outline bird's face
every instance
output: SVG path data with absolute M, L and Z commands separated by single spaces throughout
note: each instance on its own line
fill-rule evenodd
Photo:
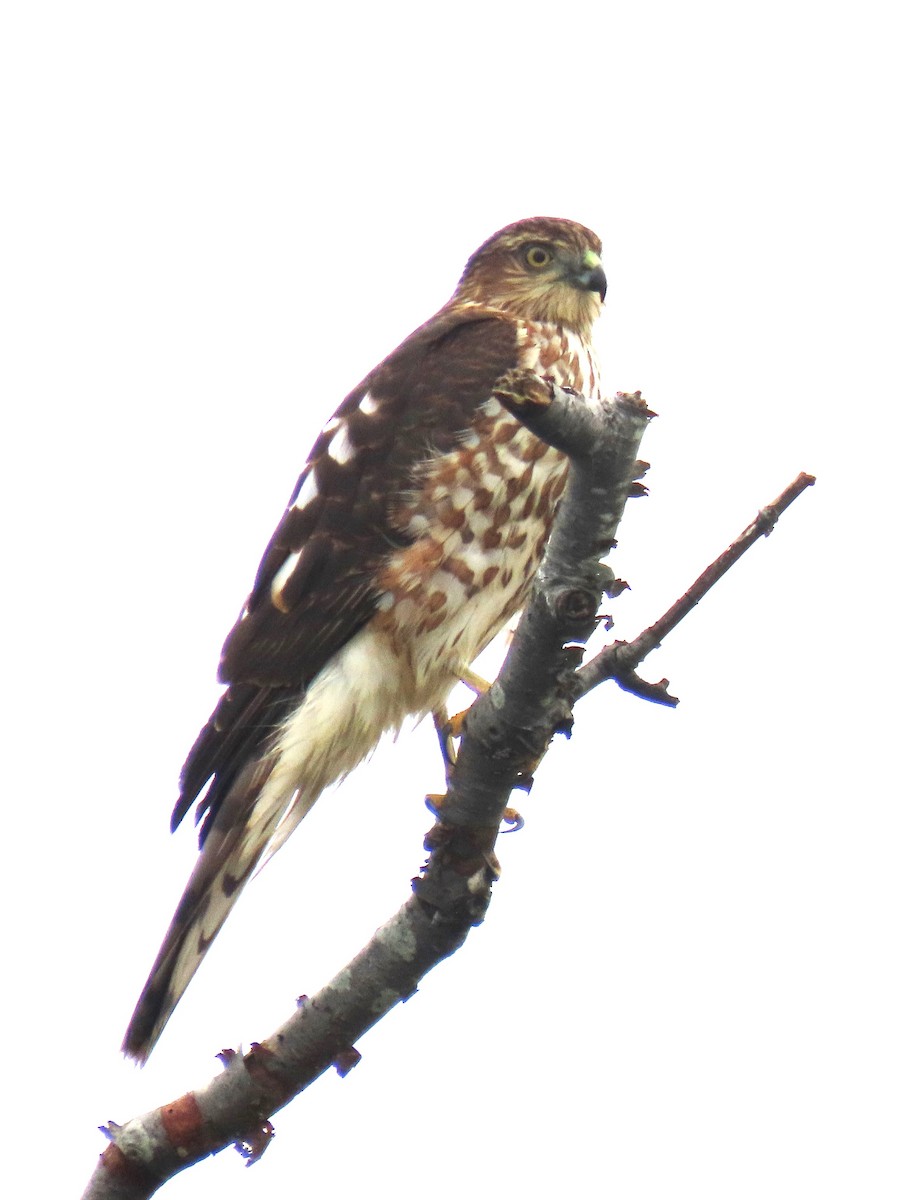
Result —
M 592 231 L 574 222 L 552 218 L 532 218 L 507 227 L 490 238 L 470 259 L 453 299 L 453 303 L 479 303 L 502 309 L 524 319 L 557 323 L 573 328 L 583 337 L 589 337 L 591 328 L 600 315 L 606 290 L 606 281 L 601 262 L 602 243 Z

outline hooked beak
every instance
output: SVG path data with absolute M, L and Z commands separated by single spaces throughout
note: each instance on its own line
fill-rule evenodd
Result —
M 584 254 L 580 270 L 574 274 L 574 280 L 578 286 L 586 290 L 595 291 L 600 294 L 601 300 L 605 300 L 607 288 L 607 281 L 600 257 L 597 253 L 588 249 Z

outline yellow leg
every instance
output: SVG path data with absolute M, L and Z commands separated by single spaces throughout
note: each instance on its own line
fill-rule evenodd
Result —
M 454 737 L 460 737 L 461 729 L 454 733 L 453 728 L 457 718 L 450 718 L 446 708 L 442 707 L 432 713 L 433 720 L 446 770 L 448 775 L 456 760 L 456 749 L 453 741 Z
M 485 679 L 474 672 L 467 669 L 461 673 L 459 677 L 461 682 L 479 696 L 485 693 L 491 687 L 491 682 Z
M 446 768 L 449 772 L 455 762 L 456 756 L 456 749 L 453 743 L 462 736 L 464 722 L 468 709 L 463 710 L 450 717 L 447 710 L 443 707 L 432 714 Z M 489 681 L 467 669 L 459 674 L 460 681 L 478 696 L 484 694 L 491 685 Z
M 454 742 L 462 736 L 464 722 L 468 709 L 461 711 L 450 717 L 446 708 L 442 708 L 432 712 L 433 720 L 438 737 L 448 783 L 456 760 L 456 747 Z M 491 682 L 469 670 L 460 673 L 460 681 L 478 696 L 482 695 L 490 688 Z M 507 832 L 520 830 L 523 826 L 524 820 L 517 810 L 508 807 L 504 811 L 503 820 L 512 827 Z M 439 816 L 441 804 L 445 797 L 438 794 L 428 794 L 425 799 L 430 810 Z

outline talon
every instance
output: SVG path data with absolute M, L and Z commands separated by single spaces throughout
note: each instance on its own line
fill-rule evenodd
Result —
M 464 710 L 452 716 L 447 715 L 446 709 L 440 709 L 432 713 L 433 720 L 438 737 L 442 757 L 444 761 L 446 774 L 448 778 L 456 762 L 457 754 L 454 742 L 462 736 L 465 718 L 469 710 Z
M 453 741 L 454 737 L 459 737 L 461 732 L 454 732 L 454 724 L 458 718 L 449 718 L 446 709 L 442 708 L 433 712 L 432 716 L 439 743 L 441 754 L 445 767 L 445 774 L 448 780 L 456 761 L 456 748 Z
M 446 793 L 440 794 L 430 793 L 425 795 L 425 802 L 428 809 L 434 816 L 440 818 L 441 813 L 441 809 L 446 799 Z
M 444 728 L 445 735 L 456 740 L 462 736 L 465 719 L 470 709 L 465 709 L 448 718 L 445 723 Z
M 445 707 L 432 711 L 432 717 L 438 736 L 442 756 L 448 776 L 456 761 L 456 748 L 453 743 L 462 736 L 464 723 L 468 708 L 450 717 Z M 492 683 L 469 669 L 459 672 L 458 679 L 478 696 L 484 695 Z
M 522 829 L 525 823 L 524 818 L 516 809 L 509 807 L 504 809 L 502 820 L 512 827 L 502 831 L 505 833 L 516 832 Z
M 502 819 L 510 828 L 502 831 L 505 833 L 516 832 L 522 829 L 525 823 L 524 818 L 517 810 L 511 807 L 506 807 L 503 812 Z M 424 796 L 426 807 L 436 818 L 441 819 L 441 811 L 446 799 L 446 794 L 429 793 Z

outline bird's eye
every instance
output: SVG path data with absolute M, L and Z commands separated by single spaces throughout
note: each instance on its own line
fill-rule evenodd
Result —
M 532 244 L 524 248 L 524 260 L 528 267 L 539 270 L 544 268 L 549 265 L 553 258 L 553 253 L 550 248 L 542 244 Z

